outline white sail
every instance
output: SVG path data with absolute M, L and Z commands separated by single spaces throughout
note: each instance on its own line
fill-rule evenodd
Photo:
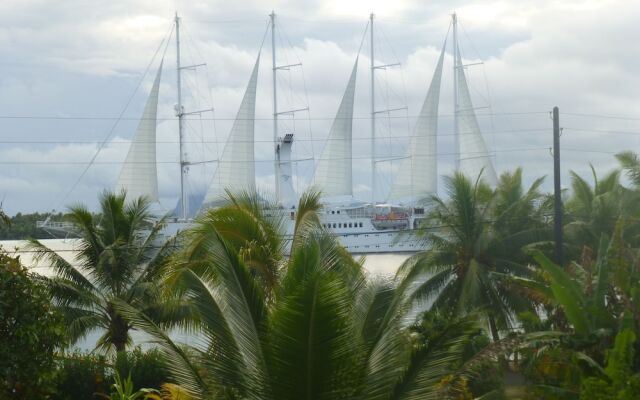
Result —
M 437 141 L 438 111 L 443 64 L 446 45 L 446 41 L 443 47 L 425 99 L 418 117 L 410 143 L 407 157 L 401 163 L 399 171 L 394 180 L 389 196 L 390 201 L 404 199 L 413 201 L 422 199 L 429 195 L 437 193 Z
M 161 63 L 157 73 L 143 113 L 122 168 L 116 186 L 116 191 L 126 190 L 128 199 L 136 199 L 143 196 L 154 202 L 159 200 L 158 191 L 156 157 L 156 139 L 157 109 L 159 89 L 162 67 Z
M 358 60 L 357 58 L 330 131 L 327 142 L 318 161 L 314 177 L 314 182 L 322 192 L 323 197 L 346 196 L 352 196 L 352 127 L 354 98 Z
M 459 159 L 459 170 L 468 177 L 474 180 L 478 177 L 478 174 L 482 171 L 482 179 L 491 186 L 497 185 L 497 177 L 494 167 L 487 150 L 486 144 L 481 133 L 474 109 L 462 64 L 458 62 L 459 67 L 456 70 L 458 82 L 458 110 L 457 114 L 459 143 L 458 155 Z M 457 53 L 458 61 L 462 57 Z
M 254 135 L 255 110 L 257 81 L 260 57 L 258 56 L 242 101 L 222 154 L 218 161 L 216 171 L 203 201 L 204 206 L 211 205 L 224 199 L 226 189 L 232 192 L 247 191 L 255 191 Z

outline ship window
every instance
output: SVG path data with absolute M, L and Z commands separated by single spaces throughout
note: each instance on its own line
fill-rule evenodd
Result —
M 359 224 L 359 227 L 363 227 L 363 225 L 361 221 Z
M 336 223 L 333 223 L 333 228 L 336 228 Z
M 340 210 L 339 211 L 338 209 L 337 214 L 340 214 Z
M 331 211 L 331 214 L 335 214 L 335 211 Z
M 352 227 L 352 223 L 349 223 L 348 226 L 350 229 Z
M 338 225 L 338 228 L 342 228 L 342 224 L 340 222 Z

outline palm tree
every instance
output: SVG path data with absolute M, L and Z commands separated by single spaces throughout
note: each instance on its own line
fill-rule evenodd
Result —
M 175 249 L 175 241 L 158 244 L 160 230 L 163 226 L 163 220 L 155 221 L 149 210 L 150 203 L 144 198 L 135 199 L 127 203 L 125 193 L 115 194 L 106 192 L 100 196 L 100 215 L 93 215 L 82 205 L 71 207 L 67 217 L 74 225 L 80 236 L 77 254 L 73 262 L 69 262 L 59 254 L 37 240 L 31 240 L 30 247 L 37 261 L 44 260 L 54 269 L 55 277 L 45 278 L 55 302 L 65 316 L 71 342 L 75 342 L 93 330 L 102 328 L 105 332 L 95 346 L 107 350 L 112 348 L 121 352 L 131 341 L 130 333 L 133 325 L 113 307 L 116 302 L 124 302 L 145 312 L 161 321 L 169 321 L 182 310 L 176 302 L 172 308 L 161 296 L 160 278 L 164 261 Z
M 2 206 L 0 203 L 0 222 L 4 223 L 6 225 L 10 226 L 11 224 L 11 218 L 2 210 Z
M 409 296 L 413 301 L 433 300 L 432 308 L 454 315 L 464 315 L 480 307 L 488 323 L 493 340 L 499 341 L 499 330 L 510 327 L 512 319 L 516 312 L 533 308 L 531 302 L 511 291 L 508 285 L 503 285 L 492 276 L 497 273 L 521 276 L 528 276 L 532 273 L 526 265 L 528 257 L 522 250 L 525 246 L 545 238 L 548 230 L 543 219 L 545 207 L 544 197 L 537 191 L 543 179 L 537 179 L 527 191 L 523 190 L 521 170 L 503 174 L 495 191 L 482 182 L 479 176 L 474 184 L 460 172 L 444 179 L 449 200 L 445 200 L 435 195 L 428 199 L 428 205 L 431 209 L 424 223 L 425 239 L 431 248 L 408 259 L 399 269 L 398 278 L 403 280 L 402 288 L 413 288 Z
M 583 251 L 583 247 L 587 247 L 592 251 L 596 250 L 601 234 L 605 233 L 610 234 L 615 224 L 620 211 L 621 186 L 619 181 L 620 171 L 614 170 L 599 180 L 592 166 L 594 186 L 592 186 L 583 178 L 573 171 L 570 172 L 571 176 L 572 195 L 566 203 L 565 208 L 569 222 L 564 226 L 570 250 L 577 256 Z
M 636 187 L 640 187 L 640 157 L 635 153 L 631 151 L 626 151 L 620 153 L 616 155 L 617 160 L 618 160 L 622 167 L 626 172 L 632 184 Z
M 472 319 L 456 320 L 426 346 L 415 345 L 405 326 L 409 308 L 390 282 L 365 279 L 361 265 L 353 260 L 337 243 L 334 237 L 321 229 L 311 207 L 317 196 L 305 195 L 297 209 L 298 218 L 290 257 L 279 264 L 275 286 L 267 286 L 234 234 L 218 228 L 219 216 L 228 211 L 212 210 L 199 217 L 193 229 L 186 233 L 184 252 L 175 258 L 167 278 L 177 291 L 189 298 L 196 310 L 194 330 L 200 339 L 195 346 L 178 345 L 144 313 L 124 303 L 120 304 L 120 311 L 146 331 L 165 352 L 176 380 L 196 398 L 257 399 L 410 399 L 435 398 L 451 385 L 442 383 L 460 357 L 466 340 L 475 325 Z M 249 232 L 256 220 L 244 219 L 236 231 Z M 271 230 L 277 233 L 278 220 L 260 220 L 272 224 Z

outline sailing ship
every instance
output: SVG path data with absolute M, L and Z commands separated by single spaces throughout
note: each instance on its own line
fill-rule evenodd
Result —
M 389 65 L 376 65 L 374 50 L 374 15 L 370 14 L 368 25 L 370 39 L 371 117 L 371 176 L 372 196 L 369 201 L 355 198 L 353 190 L 352 153 L 353 119 L 358 62 L 356 58 L 322 152 L 316 161 L 313 182 L 322 194 L 323 207 L 320 213 L 320 222 L 325 229 L 334 233 L 345 248 L 354 253 L 416 252 L 425 246 L 416 233 L 425 228 L 423 223 L 427 212 L 421 202 L 424 198 L 437 193 L 438 173 L 437 133 L 438 129 L 438 110 L 444 61 L 447 45 L 446 37 L 417 120 L 406 156 L 402 160 L 398 173 L 384 202 L 376 200 L 376 133 L 375 72 Z M 232 127 L 200 209 L 221 206 L 227 192 L 256 191 L 254 147 L 256 97 L 260 59 L 258 54 Z M 483 170 L 483 180 L 495 186 L 496 174 L 476 117 L 458 44 L 457 17 L 452 15 L 454 121 L 454 134 L 456 150 L 456 169 L 474 178 Z M 162 71 L 161 62 L 152 87 L 144 111 L 118 179 L 115 189 L 126 190 L 129 196 L 146 196 L 153 201 L 159 201 L 156 162 L 156 123 L 159 87 Z M 273 129 L 276 210 L 286 221 L 287 235 L 292 233 L 296 212 L 297 196 L 292 181 L 292 148 L 296 133 L 279 136 L 278 118 L 282 113 L 278 108 L 277 83 L 278 71 L 292 65 L 277 65 L 275 40 L 276 16 L 273 12 L 269 17 L 272 43 Z M 177 99 L 176 112 L 180 142 L 180 197 L 178 214 L 169 220 L 166 234 L 171 235 L 189 226 L 188 195 L 185 188 L 189 164 L 186 160 L 183 144 L 185 111 L 182 105 L 180 52 L 180 19 L 176 14 L 175 25 L 177 68 Z

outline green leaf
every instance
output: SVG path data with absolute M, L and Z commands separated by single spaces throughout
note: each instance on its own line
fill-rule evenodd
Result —
M 565 314 L 577 333 L 587 335 L 591 330 L 591 325 L 587 317 L 587 313 L 586 300 L 577 283 L 564 271 L 540 252 L 535 252 L 534 257 L 543 270 L 548 273 L 551 280 L 551 288 L 555 299 L 562 308 Z

